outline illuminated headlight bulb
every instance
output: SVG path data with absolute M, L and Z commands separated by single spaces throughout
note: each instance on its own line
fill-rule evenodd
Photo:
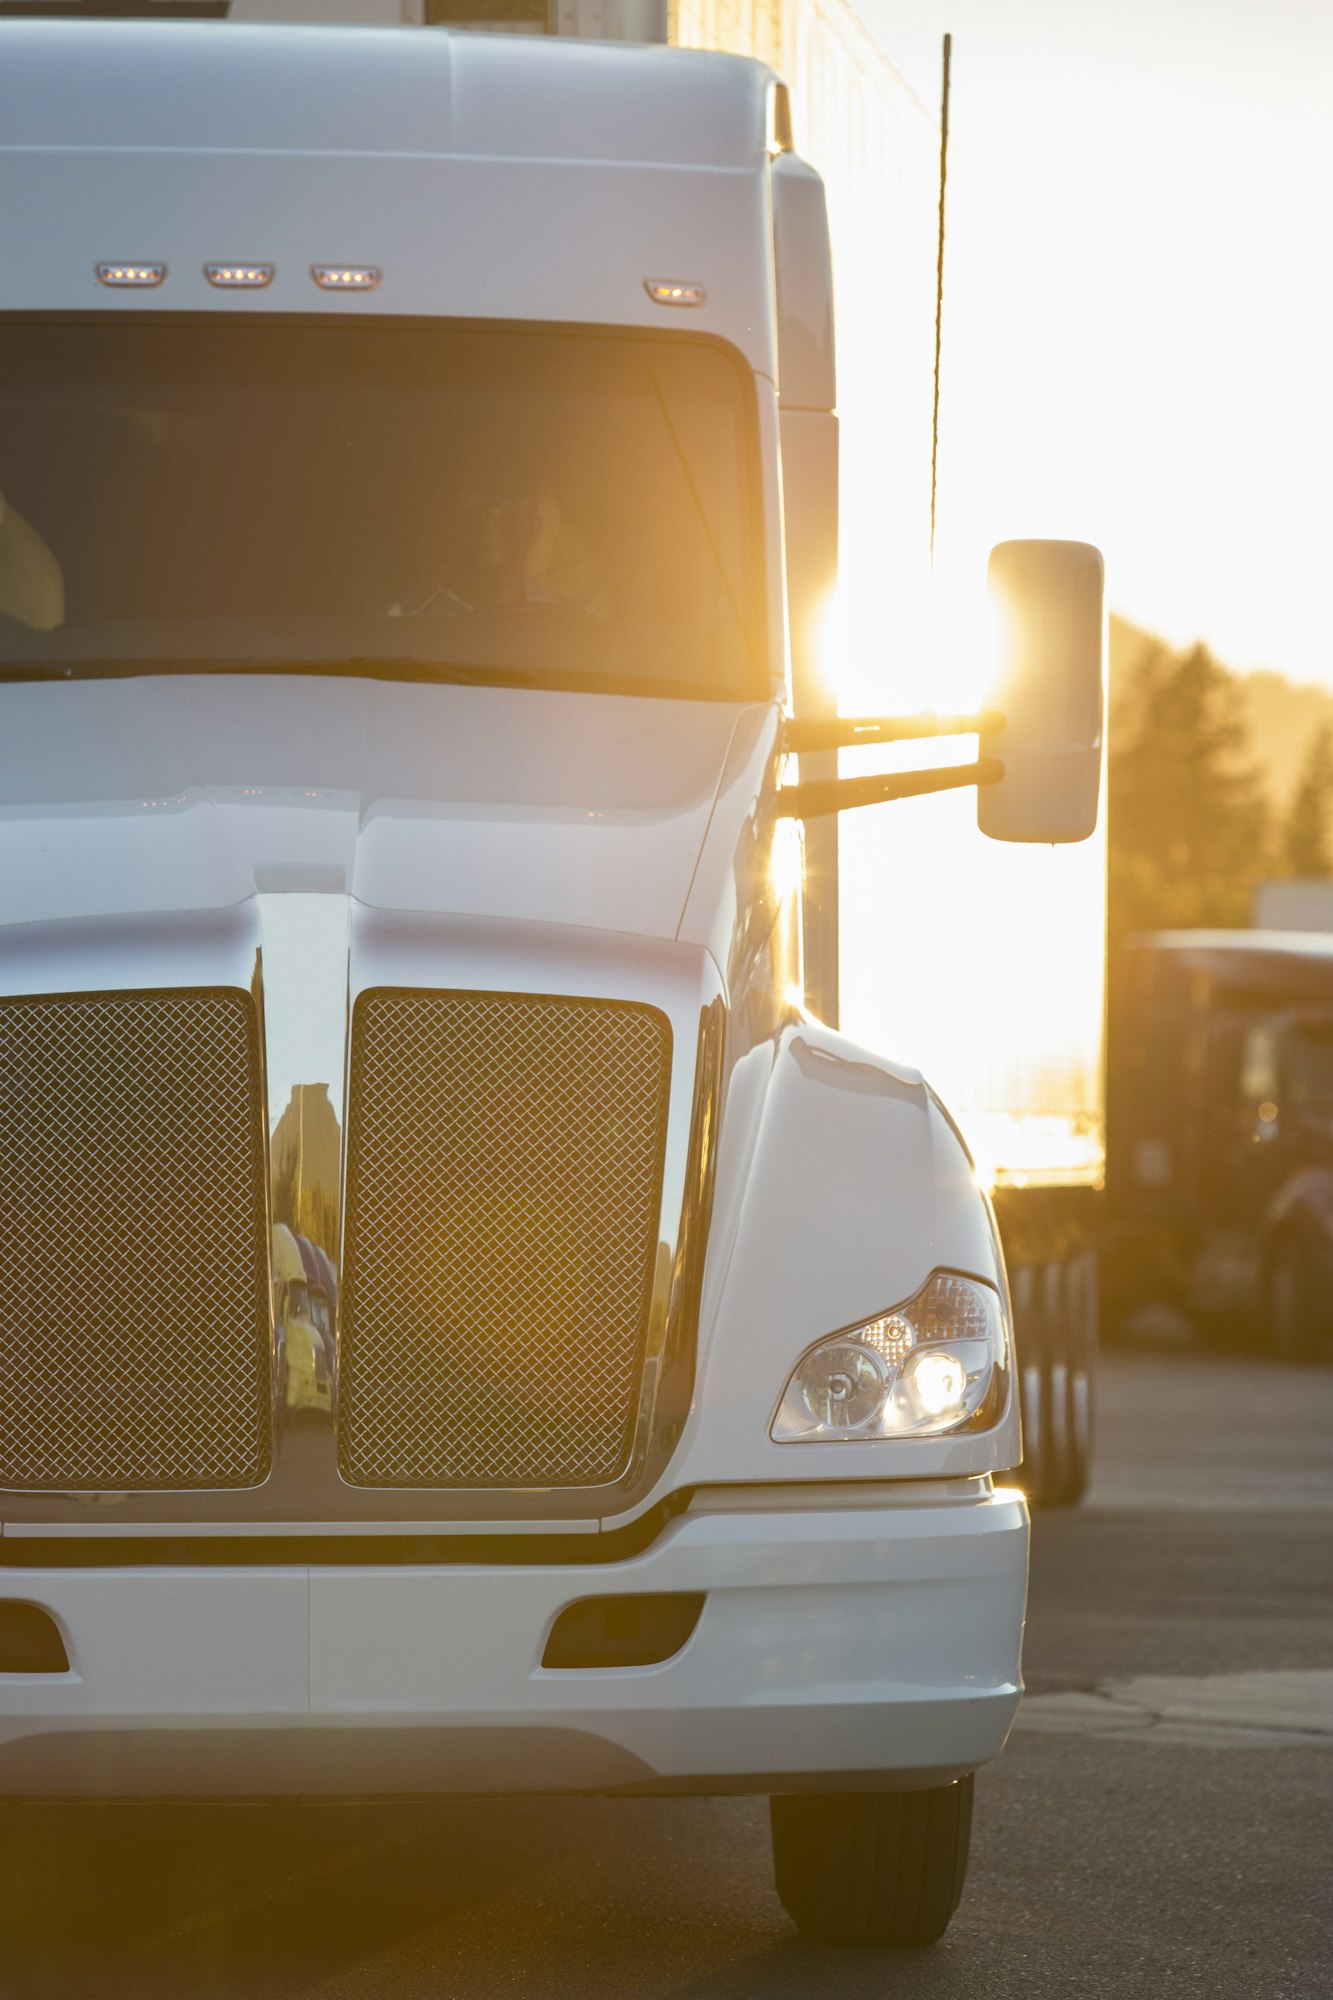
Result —
M 918 1351 L 910 1370 L 910 1384 L 925 1416 L 937 1419 L 961 1413 L 964 1407 L 968 1381 L 967 1371 L 957 1356 L 947 1351 L 926 1348 Z
M 815 1424 L 842 1432 L 856 1430 L 873 1421 L 881 1410 L 887 1385 L 887 1373 L 880 1357 L 853 1341 L 829 1343 L 808 1356 L 798 1369 L 797 1386 L 801 1402 Z

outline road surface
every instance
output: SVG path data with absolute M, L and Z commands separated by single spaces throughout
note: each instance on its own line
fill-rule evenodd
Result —
M 927 1953 L 836 1953 L 800 1946 L 771 1890 L 765 1805 L 751 1801 L 561 1801 L 461 1803 L 438 1808 L 20 1807 L 8 1813 L 8 1912 L 0 1922 L 0 1991 L 7 2000 L 421 2000 L 855 2000 L 884 1993 L 931 2000 L 1088 2000 L 1101 1995 L 1210 2000 L 1326 2000 L 1333 1977 L 1333 1370 L 1287 1369 L 1193 1353 L 1120 1351 L 1103 1368 L 1098 1477 L 1084 1510 L 1037 1520 L 1026 1666 L 1030 1693 L 1005 1757 L 979 1778 L 973 1860 L 963 1903 L 946 1940 Z

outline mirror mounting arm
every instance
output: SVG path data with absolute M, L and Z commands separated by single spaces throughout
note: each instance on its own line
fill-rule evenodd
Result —
M 987 758 L 968 765 L 946 767 L 915 772 L 809 782 L 782 787 L 778 794 L 778 817 L 806 819 L 859 807 L 966 787 L 994 784 L 1003 776 L 1004 764 L 996 758 Z

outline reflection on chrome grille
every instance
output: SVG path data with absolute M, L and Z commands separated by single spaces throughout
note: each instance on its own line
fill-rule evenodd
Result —
M 660 1199 L 671 1033 L 663 1015 L 639 1005 L 517 995 L 381 990 L 359 999 L 353 1025 L 339 1416 L 339 1468 L 353 1484 L 396 1486 L 562 1486 L 606 1483 L 623 1472 L 630 1452 L 646 1338 Z
M 262 1120 L 255 1010 L 247 994 L 203 989 L 7 999 L 0 1003 L 0 1486 L 32 1490 L 245 1487 L 266 1477 L 271 1452 L 271 1379 Z

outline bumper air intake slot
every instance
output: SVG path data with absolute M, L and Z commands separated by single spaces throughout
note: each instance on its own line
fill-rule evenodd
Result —
M 52 1674 L 69 1672 L 69 1662 L 62 1636 L 52 1616 L 39 1606 L 27 1602 L 3 1601 L 0 1605 L 0 1673 Z
M 705 1601 L 705 1593 L 663 1593 L 587 1598 L 564 1607 L 554 1622 L 542 1657 L 542 1667 L 553 1669 L 617 1668 L 652 1665 L 666 1661 L 682 1650 L 697 1626 Z

